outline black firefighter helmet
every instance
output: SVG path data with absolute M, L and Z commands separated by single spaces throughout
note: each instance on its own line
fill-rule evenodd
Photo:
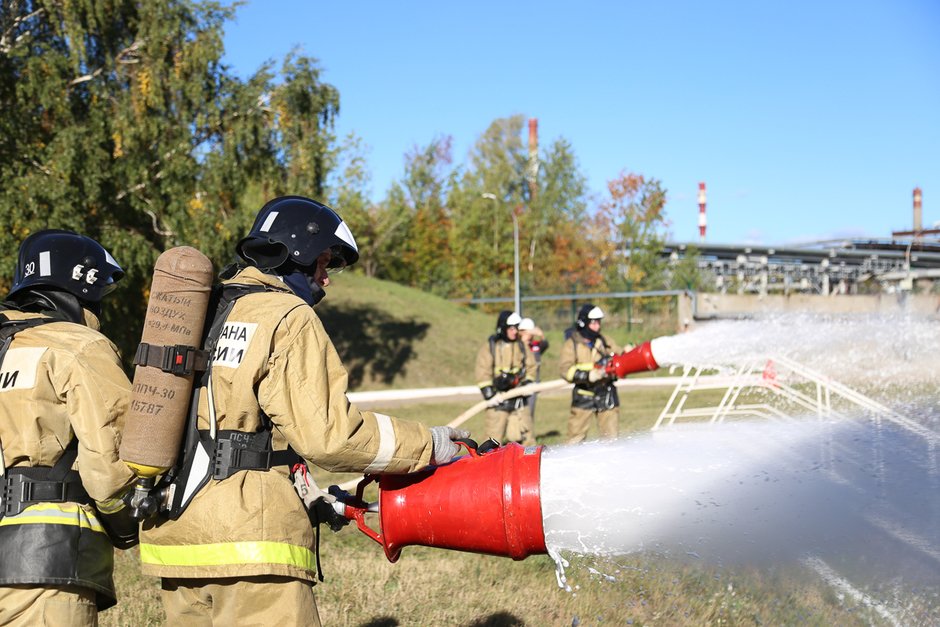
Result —
M 302 268 L 312 267 L 321 253 L 329 249 L 333 255 L 329 267 L 334 268 L 354 264 L 359 258 L 358 249 L 353 236 L 346 224 L 331 208 L 319 202 L 300 196 L 282 196 L 270 201 L 260 210 L 250 231 L 237 245 L 236 252 L 244 262 L 264 270 L 272 270 L 293 264 Z
M 504 341 L 509 341 L 507 334 L 508 327 L 518 327 L 521 321 L 521 317 L 516 312 L 505 310 L 499 313 L 496 326 L 496 334 L 498 338 Z
M 577 329 L 580 334 L 590 340 L 596 339 L 599 333 L 590 329 L 588 325 L 593 320 L 601 320 L 604 316 L 603 311 L 598 307 L 592 304 L 584 304 L 579 311 L 576 320 Z
M 116 287 L 117 282 L 123 278 L 124 272 L 118 263 L 104 247 L 93 239 L 67 230 L 50 229 L 36 232 L 27 237 L 20 245 L 10 297 L 29 289 L 50 288 L 70 293 L 83 303 L 96 304 Z

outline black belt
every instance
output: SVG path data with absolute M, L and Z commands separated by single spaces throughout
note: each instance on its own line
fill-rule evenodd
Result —
M 290 448 L 276 451 L 271 448 L 271 432 L 266 430 L 254 433 L 234 430 L 219 430 L 216 436 L 212 475 L 214 480 L 223 480 L 240 471 L 247 470 L 267 470 L 276 466 L 290 466 L 299 461 L 301 457 Z M 208 432 L 200 430 L 200 435 L 207 436 Z
M 17 515 L 30 505 L 43 502 L 59 503 L 68 502 L 91 504 L 92 500 L 83 486 L 77 472 L 69 471 L 64 480 L 49 480 L 49 475 L 54 469 L 47 467 L 8 468 L 0 483 L 2 490 L 2 507 L 0 515 L 5 516 Z

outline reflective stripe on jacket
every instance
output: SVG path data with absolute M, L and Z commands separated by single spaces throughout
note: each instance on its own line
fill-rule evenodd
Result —
M 268 291 L 239 297 L 227 319 L 213 359 L 212 384 L 218 428 L 254 432 L 263 428 L 263 415 L 271 419 L 274 450 L 291 448 L 308 461 L 333 472 L 408 472 L 428 466 L 433 448 L 429 430 L 424 425 L 358 409 L 347 400 L 348 374 L 315 312 L 275 277 L 247 267 L 226 283 L 267 286 Z M 315 581 L 314 530 L 283 466 L 266 471 L 246 470 L 221 481 L 210 480 L 178 519 L 145 524 L 140 538 L 143 573 L 165 577 L 218 577 L 280 575 Z M 207 394 L 202 391 L 198 413 L 198 429 L 209 429 Z

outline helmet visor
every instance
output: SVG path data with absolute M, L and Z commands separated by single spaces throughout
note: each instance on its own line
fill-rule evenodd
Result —
M 331 256 L 326 268 L 327 272 L 330 274 L 337 274 L 343 271 L 347 266 L 347 258 L 342 246 L 337 245 L 328 249 Z

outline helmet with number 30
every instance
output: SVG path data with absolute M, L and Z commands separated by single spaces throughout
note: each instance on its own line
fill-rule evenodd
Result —
M 85 303 L 99 303 L 103 297 L 114 289 L 117 283 L 124 275 L 124 271 L 108 251 L 95 240 L 66 230 L 50 229 L 36 232 L 25 239 L 20 246 L 10 297 L 27 289 L 43 287 L 66 291 Z

